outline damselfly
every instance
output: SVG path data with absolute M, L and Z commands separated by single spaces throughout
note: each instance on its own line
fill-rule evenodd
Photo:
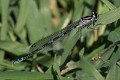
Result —
M 34 54 L 40 51 L 44 48 L 51 44 L 55 41 L 58 40 L 58 39 L 63 37 L 70 32 L 76 28 L 77 28 L 81 29 L 85 27 L 89 24 L 93 23 L 93 26 L 96 20 L 97 22 L 98 14 L 94 12 L 93 11 L 91 16 L 88 16 L 84 17 L 77 21 L 69 25 L 61 30 L 56 32 L 52 34 L 47 37 L 44 38 L 33 44 L 30 48 L 30 53 L 24 56 L 17 59 L 12 63 L 15 63 L 13 64 L 18 63 L 25 60 L 30 57 Z

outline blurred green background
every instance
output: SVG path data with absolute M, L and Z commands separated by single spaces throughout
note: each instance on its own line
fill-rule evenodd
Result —
M 7 80 L 5 79 L 14 80 L 42 80 L 46 79 L 53 80 L 120 80 L 120 37 L 120 0 L 0 0 L 0 80 Z M 93 11 L 99 14 L 99 18 L 93 27 L 92 23 L 89 27 L 95 28 L 93 29 L 84 28 L 81 32 L 77 29 L 73 31 L 64 38 L 57 41 L 52 45 L 47 48 L 45 48 L 43 52 L 40 52 L 32 57 L 24 61 L 17 64 L 13 64 L 13 61 L 17 58 L 26 54 L 29 53 L 29 49 L 32 44 L 45 37 L 55 32 L 60 30 L 70 24 L 80 19 L 85 16 L 90 16 Z

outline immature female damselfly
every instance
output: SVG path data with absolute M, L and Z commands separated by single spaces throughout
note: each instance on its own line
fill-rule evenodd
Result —
M 82 28 L 86 27 L 86 25 L 93 23 L 93 26 L 96 20 L 97 22 L 98 14 L 94 12 L 93 11 L 91 16 L 87 16 L 82 18 L 79 20 L 69 25 L 61 30 L 56 32 L 52 34 L 47 37 L 44 38 L 33 44 L 30 48 L 30 52 L 24 56 L 17 59 L 12 63 L 15 63 L 13 64 L 18 63 L 25 60 L 30 57 L 34 54 L 40 51 L 44 48 L 51 44 L 55 41 L 58 40 L 58 39 L 63 37 L 70 32 L 76 28 L 82 29 Z

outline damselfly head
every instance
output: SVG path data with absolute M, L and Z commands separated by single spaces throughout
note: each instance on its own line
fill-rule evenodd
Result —
M 98 14 L 94 12 L 93 11 L 91 16 L 93 20 L 93 21 L 97 21 L 98 15 Z

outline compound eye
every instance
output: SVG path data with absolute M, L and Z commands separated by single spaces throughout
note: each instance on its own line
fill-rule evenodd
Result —
M 94 20 L 97 20 L 98 16 L 98 14 L 94 12 L 92 12 L 92 18 L 93 16 Z

